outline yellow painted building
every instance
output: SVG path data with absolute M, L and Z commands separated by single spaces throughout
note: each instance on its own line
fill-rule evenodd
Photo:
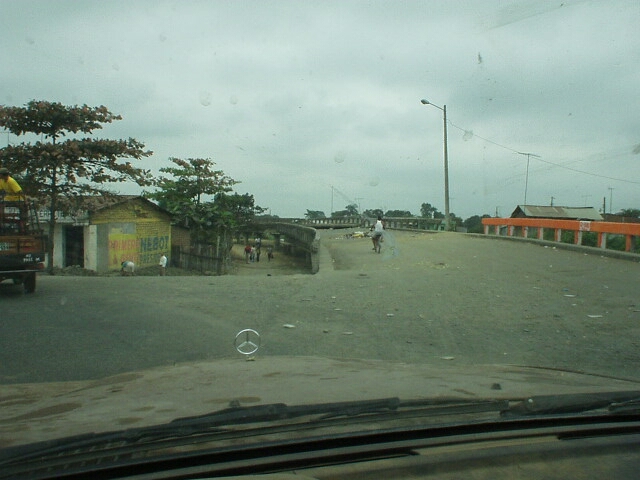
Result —
M 54 241 L 54 265 L 60 267 L 77 266 L 99 272 L 119 270 L 122 262 L 128 260 L 133 261 L 137 267 L 153 266 L 157 265 L 162 252 L 169 256 L 171 251 L 171 215 L 152 202 L 140 196 L 118 196 L 110 199 L 92 198 L 84 199 L 82 209 L 77 215 L 56 219 L 56 233 Z

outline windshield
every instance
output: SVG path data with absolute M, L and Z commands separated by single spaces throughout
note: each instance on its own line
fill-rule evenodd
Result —
M 516 400 L 535 395 L 635 390 L 640 380 L 638 275 L 640 255 L 640 122 L 637 110 L 640 69 L 640 4 L 636 1 L 233 1 L 60 1 L 10 0 L 1 2 L 0 134 L 0 448 L 83 434 L 150 426 L 230 408 L 276 404 L 299 405 L 395 398 L 404 401 L 439 398 Z

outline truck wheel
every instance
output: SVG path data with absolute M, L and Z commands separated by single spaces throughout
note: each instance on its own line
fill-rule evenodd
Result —
M 25 293 L 34 293 L 36 288 L 36 273 L 34 272 L 32 273 L 31 273 L 25 278 L 24 283 L 24 289 Z

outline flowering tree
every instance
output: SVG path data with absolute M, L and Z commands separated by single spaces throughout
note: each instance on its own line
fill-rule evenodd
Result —
M 92 132 L 116 120 L 121 120 L 121 116 L 111 113 L 106 107 L 68 106 L 59 103 L 32 100 L 23 107 L 0 106 L 0 127 L 18 136 L 24 136 L 26 141 L 0 149 L 0 163 L 21 179 L 23 189 L 27 195 L 34 198 L 47 207 L 50 213 L 48 252 L 49 258 L 49 270 L 52 271 L 54 220 L 56 211 L 67 213 L 77 208 L 77 202 L 82 196 L 93 195 L 109 196 L 114 194 L 106 184 L 132 181 L 142 186 L 153 184 L 153 178 L 148 170 L 135 167 L 129 160 L 139 160 L 150 155 L 151 151 L 145 150 L 143 144 L 132 138 L 125 140 L 100 139 L 91 137 Z

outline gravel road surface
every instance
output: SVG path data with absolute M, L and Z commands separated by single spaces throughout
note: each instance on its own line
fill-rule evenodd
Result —
M 310 355 L 343 358 L 366 358 L 418 363 L 471 365 L 489 363 L 542 366 L 637 378 L 640 361 L 640 297 L 637 284 L 640 266 L 637 262 L 519 242 L 500 241 L 453 233 L 392 232 L 387 237 L 381 254 L 374 253 L 369 238 L 346 238 L 344 230 L 322 231 L 321 271 L 315 275 L 304 273 L 300 264 L 277 253 L 274 261 L 247 264 L 237 260 L 233 274 L 219 277 L 201 276 L 39 276 L 37 293 L 23 296 L 18 288 L 6 283 L 0 284 L 0 383 L 13 383 L 92 379 L 151 367 L 200 360 L 239 357 L 234 347 L 235 333 L 248 327 L 259 331 L 263 342 L 257 355 Z

